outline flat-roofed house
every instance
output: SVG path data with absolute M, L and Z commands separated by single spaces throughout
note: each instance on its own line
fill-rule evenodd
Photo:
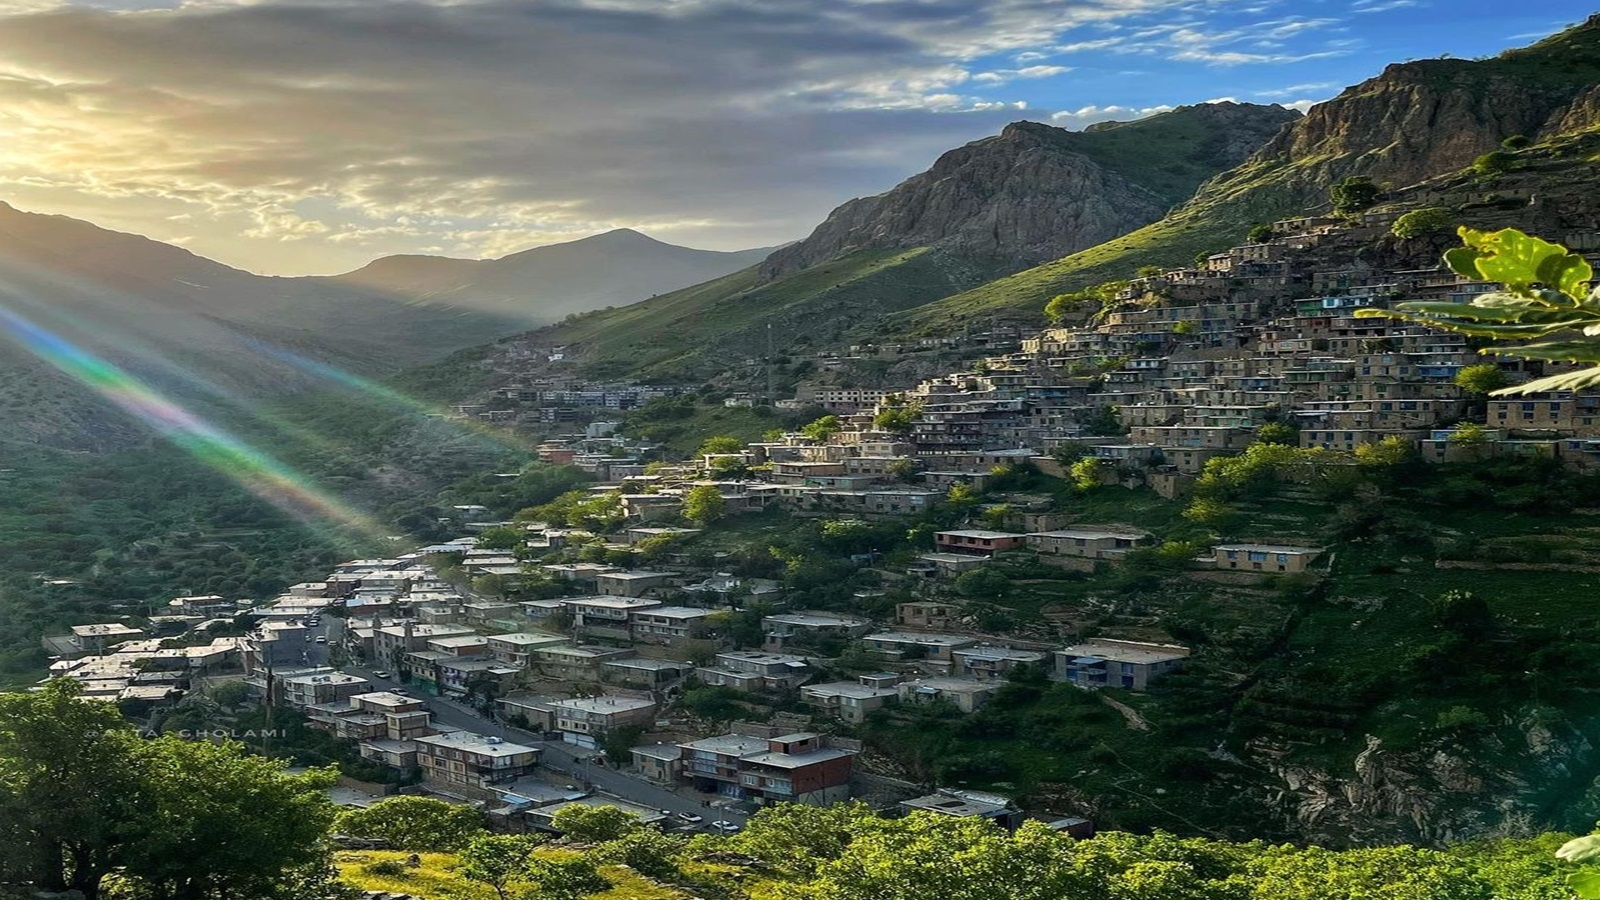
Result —
M 1151 680 L 1179 667 L 1184 659 L 1192 654 L 1188 647 L 1111 639 L 1095 639 L 1055 651 L 1054 677 L 1085 687 L 1117 687 L 1142 691 Z
M 621 641 L 632 640 L 629 622 L 632 615 L 637 612 L 662 606 L 661 601 L 630 596 L 602 596 L 565 599 L 561 601 L 572 614 L 573 634 L 588 638 L 603 638 Z
M 951 703 L 962 712 L 969 713 L 974 712 L 990 699 L 1001 686 L 997 681 L 962 677 L 927 677 L 899 683 L 896 688 L 901 703 L 929 703 L 942 700 Z
M 437 789 L 479 797 L 494 797 L 494 787 L 506 785 L 532 772 L 540 752 L 535 748 L 509 742 L 500 738 L 462 731 L 445 734 L 423 736 L 416 739 L 417 760 L 424 782 Z
M 1048 665 L 1049 655 L 1043 652 L 1013 649 L 1007 647 L 980 645 L 952 651 L 952 674 L 980 679 L 1000 679 L 1020 665 Z
M 858 681 L 805 685 L 800 688 L 802 700 L 823 713 L 854 724 L 862 723 L 868 714 L 882 708 L 899 696 L 895 687 L 881 687 L 864 684 Z
M 935 547 L 938 552 L 973 555 L 991 556 L 998 552 L 1023 546 L 1026 539 L 1025 534 L 978 529 L 958 529 L 958 530 L 935 532 Z
M 743 691 L 776 690 L 798 687 L 812 674 L 807 660 L 801 656 L 753 651 L 731 651 L 716 655 L 713 666 L 696 668 L 696 674 L 704 683 L 714 686 L 724 686 Z
M 1093 528 L 1070 528 L 1026 535 L 1026 545 L 1038 552 L 1042 561 L 1080 570 L 1092 570 L 1095 561 L 1119 561 L 1149 537 L 1148 533 L 1136 531 L 1121 531 Z
M 1261 544 L 1226 544 L 1216 546 L 1212 551 L 1217 570 L 1230 570 L 1271 573 L 1294 573 L 1306 571 L 1315 560 L 1325 552 L 1325 548 Z
M 628 622 L 631 639 L 638 643 L 672 644 L 700 638 L 706 633 L 711 612 L 702 608 L 658 605 L 653 607 L 636 610 L 630 614 Z
M 532 653 L 534 668 L 547 678 L 564 681 L 595 682 L 600 681 L 601 665 L 608 661 L 631 657 L 634 653 L 633 649 L 588 645 L 573 646 L 550 646 L 537 648 Z
M 532 652 L 541 647 L 564 645 L 568 643 L 568 639 L 559 635 L 532 631 L 523 631 L 488 636 L 487 643 L 489 651 L 498 662 L 521 669 L 529 668 L 532 664 Z
M 561 733 L 563 742 L 592 749 L 597 746 L 597 739 L 606 732 L 620 727 L 650 721 L 656 709 L 656 702 L 646 699 L 616 696 L 556 700 L 551 703 L 555 716 L 555 730 Z
M 860 639 L 864 647 L 886 659 L 895 660 L 920 659 L 948 664 L 953 662 L 952 654 L 956 650 L 977 645 L 979 641 L 975 638 L 958 635 L 916 632 L 881 632 L 864 636 Z
M 611 572 L 598 574 L 595 579 L 597 591 L 603 595 L 622 597 L 644 597 L 671 586 L 677 577 L 674 573 L 667 572 L 634 570 Z

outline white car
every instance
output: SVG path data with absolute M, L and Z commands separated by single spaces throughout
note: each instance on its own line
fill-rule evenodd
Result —
M 697 814 L 684 812 L 676 813 L 676 818 L 682 821 L 690 823 L 698 823 L 703 821 L 703 817 Z
M 375 677 L 382 679 L 386 679 L 390 678 L 390 673 L 386 671 L 381 670 L 377 670 L 372 673 Z
M 741 826 L 733 822 L 725 820 L 718 820 L 711 823 L 710 827 L 727 834 L 731 834 L 740 831 Z

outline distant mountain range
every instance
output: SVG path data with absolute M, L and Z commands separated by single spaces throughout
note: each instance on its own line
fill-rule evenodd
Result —
M 114 362 L 176 396 L 279 394 L 314 385 L 315 377 L 287 360 L 296 354 L 370 376 L 437 359 L 453 351 L 554 322 L 570 314 L 636 301 L 747 267 L 768 255 L 767 249 L 728 253 L 679 248 L 628 229 L 482 261 L 420 256 L 388 257 L 348 274 L 329 277 L 265 277 L 229 267 L 168 244 L 103 228 L 72 218 L 24 212 L 0 202 L 0 306 Z M 0 328 L 0 432 L 8 437 L 70 447 L 115 446 L 143 433 L 105 411 L 44 365 L 32 348 Z

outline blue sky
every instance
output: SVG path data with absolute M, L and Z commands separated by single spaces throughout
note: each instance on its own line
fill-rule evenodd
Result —
M 174 243 L 242 268 L 284 274 L 343 271 L 390 252 L 490 256 L 627 226 L 675 243 L 721 249 L 770 245 L 803 236 L 844 199 L 883 192 L 948 150 L 1024 118 L 1072 127 L 1221 98 L 1307 107 L 1395 62 L 1444 54 L 1472 58 L 1519 46 L 1587 17 L 1592 8 L 1563 0 L 1511 4 L 1479 0 L 630 0 L 0 0 L 0 197 L 23 209 L 67 214 Z

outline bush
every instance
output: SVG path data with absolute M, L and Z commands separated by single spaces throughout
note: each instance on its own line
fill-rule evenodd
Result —
M 1484 154 L 1476 159 L 1472 166 L 1474 173 L 1481 175 L 1495 175 L 1510 171 L 1514 166 L 1515 159 L 1513 153 L 1503 150 L 1497 150 Z
M 1411 239 L 1437 233 L 1448 232 L 1455 224 L 1454 218 L 1449 210 L 1441 207 L 1429 207 L 1408 212 L 1397 219 L 1391 229 L 1391 234 L 1402 239 Z
M 364 874 L 381 877 L 404 877 L 407 873 L 407 867 L 398 860 L 380 860 L 362 865 L 361 870 Z

